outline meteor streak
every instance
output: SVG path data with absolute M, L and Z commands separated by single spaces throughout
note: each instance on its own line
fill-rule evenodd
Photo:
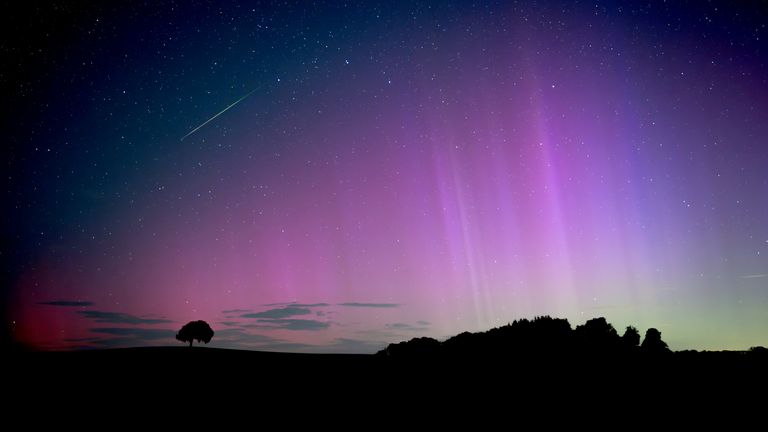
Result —
M 254 89 L 237 100 L 204 122 L 182 137 L 179 141 L 182 141 L 189 136 L 213 120 L 234 106 L 248 97 L 258 89 Z

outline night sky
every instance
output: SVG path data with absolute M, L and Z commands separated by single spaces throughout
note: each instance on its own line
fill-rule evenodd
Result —
M 389 343 L 421 336 L 440 338 L 545 314 L 569 319 L 573 326 L 603 315 L 618 329 L 658 327 L 672 349 L 742 349 L 768 343 L 768 12 L 757 2 L 546 2 L 262 2 L 238 5 L 198 2 L 97 2 L 87 7 L 46 1 L 3 16 L 2 65 L 3 123 L 2 299 L 4 328 L 14 342 L 39 349 L 179 345 L 172 337 L 186 321 L 204 319 L 217 331 L 210 346 L 304 352 L 374 352 Z

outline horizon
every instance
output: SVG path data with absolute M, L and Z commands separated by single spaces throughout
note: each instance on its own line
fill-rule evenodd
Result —
M 257 349 L 251 346 L 231 346 L 226 343 L 218 344 L 197 340 L 196 344 L 182 345 L 175 343 L 170 344 L 163 340 L 158 340 L 156 344 L 112 347 L 104 346 L 95 346 L 69 347 L 62 349 L 47 350 L 29 346 L 16 346 L 14 351 L 65 352 L 89 350 L 103 350 L 145 348 L 178 348 L 182 349 L 197 348 L 208 348 L 216 350 L 248 351 L 281 354 L 325 354 L 348 355 L 374 355 L 387 351 L 394 345 L 402 345 L 407 342 L 413 342 L 420 339 L 430 339 L 443 344 L 468 333 L 473 336 L 485 334 L 508 327 L 513 327 L 519 322 L 527 322 L 532 324 L 541 319 L 565 321 L 573 335 L 585 324 L 591 321 L 605 320 L 605 317 L 593 317 L 582 323 L 574 326 L 567 319 L 547 316 L 539 316 L 531 318 L 520 318 L 503 325 L 489 329 L 472 332 L 465 331 L 452 335 L 437 338 L 421 336 L 417 334 L 408 339 L 391 343 L 374 352 L 346 352 L 343 346 L 339 345 L 333 348 L 342 348 L 340 351 L 328 350 L 326 346 L 262 346 Z M 609 355 L 636 355 L 641 352 L 641 344 L 649 335 L 642 330 L 630 325 L 625 328 L 626 333 L 632 330 L 638 333 L 637 346 L 626 345 L 624 332 L 614 327 L 611 323 L 606 321 L 610 329 L 616 330 L 615 337 L 620 346 L 612 347 L 608 346 L 602 347 L 610 351 L 602 353 Z M 701 350 L 691 349 L 677 350 L 671 349 L 666 352 L 674 353 L 697 352 L 703 353 L 712 352 L 751 352 L 757 350 L 764 354 L 765 347 L 757 345 L 745 349 L 731 350 Z M 655 352 L 649 354 L 655 357 L 664 353 Z M 589 355 L 589 350 L 581 353 Z M 653 327 L 646 330 L 658 330 Z M 610 349 L 618 350 L 611 353 Z M 175 339 L 178 342 L 178 335 Z
M 2 342 L 45 350 L 150 346 L 168 342 L 187 321 L 206 320 L 216 333 L 209 346 L 261 350 L 368 353 L 416 336 L 446 338 L 464 331 L 478 332 L 535 316 L 563 317 L 573 326 L 602 315 L 620 332 L 627 326 L 659 329 L 672 350 L 741 350 L 768 345 L 768 96 L 765 8 L 723 1 L 617 5 L 607 0 L 582 5 L 555 0 L 538 4 L 393 1 L 348 3 L 221 5 L 199 0 L 179 9 L 174 3 L 24 6 L 13 12 L 0 82 L 7 97 L 5 219 L 2 229 Z

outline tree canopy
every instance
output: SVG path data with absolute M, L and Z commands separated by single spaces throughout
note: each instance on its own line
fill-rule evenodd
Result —
M 545 356 L 555 358 L 565 355 L 575 355 L 587 358 L 603 355 L 629 355 L 641 352 L 655 354 L 669 352 L 667 345 L 661 338 L 661 334 L 657 329 L 651 328 L 646 333 L 645 339 L 640 347 L 640 333 L 634 326 L 628 326 L 621 337 L 615 329 L 605 318 L 601 317 L 591 319 L 573 329 L 566 319 L 543 316 L 532 320 L 526 319 L 516 320 L 512 323 L 483 332 L 474 333 L 464 332 L 441 342 L 434 339 L 424 337 L 390 345 L 377 354 L 383 356 L 401 358 L 405 357 L 444 356 L 448 358 L 466 358 L 471 357 L 494 358 L 540 358 Z
M 209 343 L 213 336 L 214 332 L 206 321 L 199 320 L 197 321 L 191 321 L 183 326 L 176 335 L 176 339 L 182 342 L 188 342 L 190 347 L 193 345 L 193 341 L 196 340 L 199 342 Z

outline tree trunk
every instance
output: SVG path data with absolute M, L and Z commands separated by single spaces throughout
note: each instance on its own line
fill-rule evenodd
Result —
M 191 347 L 193 346 L 193 341 L 194 340 L 190 339 L 189 344 L 190 348 Z

